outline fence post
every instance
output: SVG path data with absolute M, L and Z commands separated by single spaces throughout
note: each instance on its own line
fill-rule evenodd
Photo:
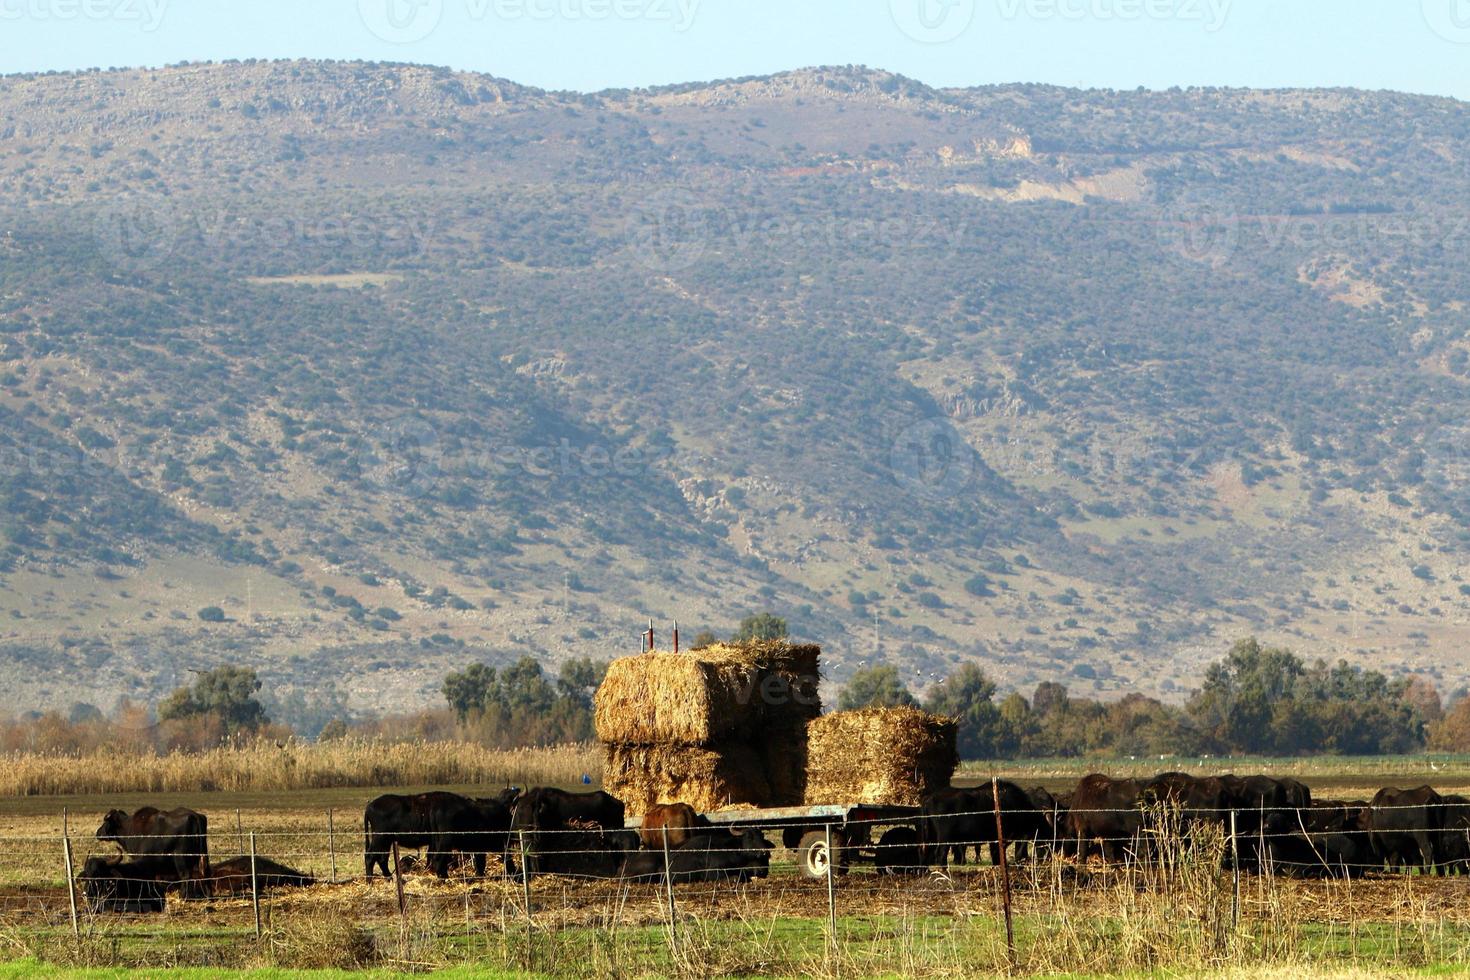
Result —
M 527 971 L 534 971 L 534 922 L 528 861 L 524 829 L 517 830 L 520 859 L 520 871 L 523 887 L 523 897 L 525 905 L 527 921 L 526 932 L 527 940 L 526 953 Z
M 337 870 L 335 858 L 334 835 L 334 826 L 333 809 L 329 808 L 327 812 L 329 834 L 328 841 L 331 879 L 334 884 L 337 883 Z
M 237 850 L 243 852 L 245 848 L 244 846 L 245 842 L 242 826 L 241 811 L 237 808 L 235 811 L 237 834 Z
M 1013 928 L 1011 893 L 1011 885 L 1006 850 L 1007 844 L 1004 834 L 998 787 L 998 777 L 992 777 L 992 786 L 999 864 L 1002 881 L 1003 906 L 1006 928 L 1008 960 L 1012 971 L 1016 968 L 1017 959 Z
M 262 923 L 260 906 L 257 867 L 256 840 L 255 832 L 251 831 L 249 842 L 250 869 L 251 879 L 251 891 L 255 933 L 258 941 L 262 935 Z
M 64 869 L 66 877 L 70 911 L 70 917 L 74 938 L 79 940 L 80 936 L 75 886 L 72 851 L 69 836 L 69 827 L 68 810 L 64 807 L 63 814 L 63 845 Z
M 400 931 L 405 940 L 407 933 L 406 910 L 406 901 L 398 842 L 394 840 L 391 846 L 391 856 L 395 885 L 397 904 L 400 922 Z
M 666 824 L 661 829 L 664 866 L 664 872 L 669 920 L 669 931 L 671 950 L 677 962 L 678 954 L 677 915 L 670 857 L 670 850 L 668 836 L 668 828 Z
M 831 823 L 827 823 L 824 827 L 827 860 L 826 877 L 826 887 L 829 910 L 829 918 L 830 948 L 834 963 L 837 962 L 838 939 L 837 934 L 837 924 L 835 906 L 835 870 L 838 858 L 833 846 Z
M 1233 872 L 1232 923 L 1232 929 L 1238 929 L 1239 923 L 1241 888 L 1240 865 L 1238 851 L 1237 822 L 1237 811 L 1232 810 L 1230 814 L 1230 842 Z

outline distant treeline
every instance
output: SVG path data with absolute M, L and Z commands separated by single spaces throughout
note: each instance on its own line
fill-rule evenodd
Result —
M 1052 682 L 1041 683 L 1029 699 L 1019 692 L 996 701 L 996 687 L 978 667 L 967 665 L 930 691 L 922 703 L 928 710 L 959 717 L 961 755 L 976 760 L 1094 756 L 1217 755 L 1401 754 L 1423 750 L 1470 751 L 1470 699 L 1462 699 L 1445 714 L 1438 691 L 1421 677 L 1390 679 L 1383 674 L 1346 664 L 1308 663 L 1288 650 L 1264 647 L 1251 638 L 1236 644 L 1226 658 L 1209 667 L 1198 691 L 1181 707 L 1135 693 L 1109 703 L 1072 696 L 1065 686 Z M 919 702 L 899 682 L 894 668 L 876 667 L 854 676 L 843 693 L 841 707 Z
M 1435 687 L 1419 677 L 1393 678 L 1344 663 L 1306 662 L 1288 650 L 1264 647 L 1252 638 L 1236 644 L 1225 658 L 1209 667 L 1198 691 L 1181 707 L 1138 694 L 1107 702 L 1075 696 L 1055 681 L 1039 684 L 1029 698 L 1018 691 L 998 699 L 997 687 L 979 666 L 965 665 L 918 699 L 903 685 L 895 668 L 884 665 L 857 672 L 840 691 L 836 706 L 847 709 L 878 705 L 917 705 L 958 719 L 961 756 L 970 759 L 1223 755 L 1386 755 L 1424 751 L 1470 752 L 1470 698 L 1462 698 L 1445 711 Z M 434 742 L 463 741 L 494 749 L 550 746 L 592 741 L 592 695 L 607 665 L 586 659 L 567 662 L 553 679 L 533 658 L 528 657 L 500 670 L 478 663 L 448 674 L 441 689 L 448 707 L 383 718 L 333 720 L 318 732 L 301 732 L 327 742 L 351 736 Z M 153 710 L 126 701 L 109 717 L 86 705 L 69 712 L 34 713 L 0 724 L 0 751 L 75 754 L 110 747 L 159 752 L 198 751 L 245 739 L 290 737 L 291 728 L 272 721 L 257 696 L 261 686 L 253 671 L 227 666 L 200 676 L 192 686 L 175 691 Z M 744 622 L 738 637 L 783 635 L 785 621 L 772 617 Z

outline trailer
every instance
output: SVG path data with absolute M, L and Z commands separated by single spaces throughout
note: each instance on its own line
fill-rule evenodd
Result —
M 922 866 L 918 831 L 919 807 L 869 804 L 831 804 L 778 808 L 731 809 L 700 814 L 710 825 L 735 830 L 753 829 L 763 832 L 780 831 L 782 844 L 796 855 L 796 865 L 803 876 L 815 879 L 826 878 L 831 867 L 833 874 L 844 875 L 854 864 L 871 864 L 880 870 L 899 869 L 913 870 Z M 641 829 L 642 817 L 630 817 L 626 822 L 627 829 Z M 886 828 L 875 844 L 872 836 L 875 828 Z

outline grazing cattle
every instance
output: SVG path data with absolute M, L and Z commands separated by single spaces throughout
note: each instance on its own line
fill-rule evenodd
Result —
M 432 792 L 413 796 L 383 795 L 368 804 L 364 813 L 366 877 L 372 879 L 375 867 L 380 869 L 384 877 L 392 877 L 389 861 L 390 848 L 395 841 L 400 848 L 428 848 L 427 862 L 438 878 L 447 878 L 453 853 L 467 855 L 472 859 L 476 876 L 483 876 L 488 853 L 501 853 L 505 847 L 511 817 L 508 809 L 495 800 L 473 800 L 448 792 Z
M 248 855 L 213 863 L 205 887 L 210 896 L 250 895 L 252 885 L 251 865 L 252 860 Z M 285 887 L 309 887 L 315 883 L 315 878 L 266 858 L 256 856 L 255 863 L 255 876 L 257 889 L 267 891 Z
M 924 856 L 918 832 L 914 828 L 901 826 L 888 829 L 880 838 L 875 849 L 875 867 L 880 874 L 896 875 L 921 874 L 925 871 Z
M 138 858 L 159 858 L 172 867 L 171 880 L 186 881 L 208 878 L 209 869 L 207 842 L 207 817 L 184 806 L 166 812 L 146 805 L 130 815 L 121 810 L 113 810 L 106 814 L 95 835 L 99 841 L 116 843 L 126 855 Z
M 1436 865 L 1435 845 L 1441 836 L 1444 816 L 1443 798 L 1428 785 L 1409 790 L 1382 788 L 1374 797 L 1365 814 L 1365 826 L 1376 854 L 1390 867 L 1421 867 L 1432 870 Z
M 1440 856 L 1440 864 L 1448 871 L 1457 871 L 1463 873 L 1470 871 L 1470 798 L 1458 795 L 1443 795 L 1442 800 L 1442 836 L 1437 852 Z
M 165 890 L 174 880 L 171 862 L 160 862 L 156 857 L 127 861 L 93 856 L 87 859 L 77 877 L 77 882 L 89 908 L 95 912 L 146 913 L 163 912 L 165 905 Z
M 1304 785 L 1294 779 L 1279 779 L 1260 775 L 1241 777 L 1226 775 L 1219 778 L 1229 791 L 1231 806 L 1236 815 L 1237 853 L 1242 867 L 1259 870 L 1267 867 L 1272 851 L 1270 842 L 1299 832 L 1300 818 L 1297 813 L 1311 807 L 1310 791 Z
M 759 831 L 748 829 L 738 834 L 715 830 L 695 833 L 682 845 L 669 851 L 667 875 L 675 882 L 731 880 L 741 882 L 768 876 L 772 844 Z M 643 882 L 662 881 L 665 876 L 664 851 L 640 851 L 626 858 L 621 874 L 626 879 Z
M 1222 777 L 1197 777 L 1182 773 L 1164 773 L 1148 781 L 1139 795 L 1145 806 L 1168 806 L 1177 807 L 1185 827 L 1200 822 L 1223 826 L 1229 824 L 1229 814 L 1235 803 L 1235 797 L 1230 784 Z
M 1289 833 L 1281 829 L 1267 837 L 1271 866 L 1289 875 L 1301 877 L 1358 877 L 1373 863 L 1373 852 L 1366 833 L 1361 827 L 1363 805 L 1336 801 L 1319 801 L 1309 807 L 1290 811 L 1298 826 Z
M 1001 829 L 1007 842 L 1031 841 L 1040 837 L 1051 838 L 1052 832 L 1046 817 L 1019 786 L 1007 781 L 999 781 L 994 790 L 988 785 L 971 790 L 948 788 L 929 793 L 921 803 L 919 824 L 921 845 L 926 863 L 941 864 L 951 859 L 957 864 L 965 864 L 968 847 L 975 846 L 978 860 L 980 846 L 988 845 L 992 863 L 1000 863 L 995 812 L 997 793 L 1001 812 Z
M 1027 860 L 1029 849 L 1033 844 L 1038 858 L 1047 856 L 1057 847 L 1062 815 L 1065 810 L 1056 797 L 1043 787 L 1037 786 L 1025 790 L 1028 799 L 1038 812 L 1042 814 L 1045 821 L 1045 832 L 1037 835 L 1033 840 L 1016 840 L 1016 856 L 1019 861 Z
M 625 824 L 625 807 L 623 802 L 605 792 L 574 793 L 554 788 L 541 787 L 528 790 L 519 796 L 514 806 L 512 828 L 519 830 L 552 830 L 565 829 L 575 824 L 599 827 L 604 830 L 621 830 Z
M 1132 848 L 1143 827 L 1143 813 L 1138 804 L 1144 783 L 1135 779 L 1116 779 L 1100 774 L 1092 774 L 1081 779 L 1072 795 L 1065 821 L 1064 845 L 1070 853 L 1074 849 L 1081 861 L 1094 852 L 1099 850 L 1105 862 L 1117 862 Z
M 696 812 L 692 806 L 684 803 L 669 804 L 659 804 L 649 807 L 643 816 L 639 833 L 643 846 L 651 849 L 664 847 L 664 832 L 667 831 L 667 842 L 670 847 L 681 846 L 697 828 L 706 828 L 710 826 L 708 819 Z

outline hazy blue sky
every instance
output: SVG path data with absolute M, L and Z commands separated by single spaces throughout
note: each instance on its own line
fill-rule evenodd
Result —
M 537 86 L 585 90 L 759 74 L 805 65 L 860 63 L 894 70 L 938 86 L 1023 81 L 1124 88 L 1198 84 L 1246 86 L 1351 86 L 1470 96 L 1470 0 L 782 0 L 0 0 L 0 67 L 4 72 L 167 63 L 235 57 L 321 57 L 423 62 L 484 71 Z

